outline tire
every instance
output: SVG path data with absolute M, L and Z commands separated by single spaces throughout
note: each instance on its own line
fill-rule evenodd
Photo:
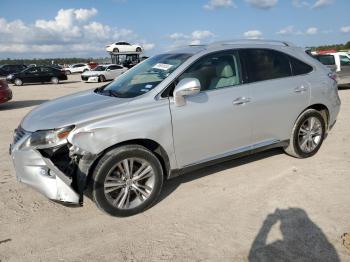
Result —
M 137 47 L 136 50 L 136 52 L 142 52 L 142 49 L 139 47 Z
M 118 48 L 114 48 L 113 51 L 114 53 L 118 53 L 119 51 L 119 49 Z
M 17 86 L 22 86 L 23 85 L 23 81 L 21 79 L 17 78 L 14 80 L 14 84 Z
M 90 70 L 87 69 L 84 69 L 82 73 L 83 73 Z
M 71 71 L 67 70 L 65 71 L 66 75 L 71 75 Z
M 293 128 L 290 140 L 289 146 L 283 150 L 287 153 L 287 154 L 297 158 L 307 158 L 312 156 L 316 154 L 320 148 L 322 144 L 325 137 L 326 131 L 326 123 L 324 118 L 320 112 L 316 110 L 312 109 L 308 109 L 301 114 L 298 118 Z M 311 126 L 311 131 L 309 130 Z
M 53 84 L 57 84 L 55 85 L 59 84 L 59 79 L 56 77 L 52 77 L 50 80 L 50 82 Z
M 139 145 L 125 145 L 112 150 L 106 153 L 99 161 L 93 172 L 92 181 L 92 197 L 98 208 L 107 213 L 113 216 L 124 217 L 134 215 L 143 211 L 150 207 L 157 199 L 161 191 L 163 183 L 163 172 L 161 164 L 158 159 L 154 154 L 144 147 Z M 131 175 L 127 178 L 123 177 L 128 172 L 122 172 L 126 169 L 131 170 Z M 128 162 L 127 166 L 125 161 Z
M 102 75 L 100 75 L 99 78 L 99 82 L 105 82 L 106 80 L 104 76 Z

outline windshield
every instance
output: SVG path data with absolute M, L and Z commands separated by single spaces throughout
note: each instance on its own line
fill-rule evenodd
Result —
M 190 54 L 162 54 L 150 58 L 145 60 L 140 64 L 131 69 L 123 74 L 110 84 L 106 86 L 96 90 L 96 92 L 108 95 L 125 98 L 129 98 L 138 96 L 148 92 L 154 88 L 166 78 L 177 68 L 192 55 Z
M 92 70 L 94 71 L 105 71 L 106 67 L 107 66 L 97 66 L 97 67 Z

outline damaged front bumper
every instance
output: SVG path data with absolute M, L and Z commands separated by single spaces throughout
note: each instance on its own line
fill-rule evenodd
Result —
M 52 162 L 50 158 L 44 157 L 40 151 L 36 149 L 28 147 L 21 147 L 29 137 L 31 133 L 26 133 L 16 141 L 16 137 L 14 143 L 14 144 L 10 146 L 10 154 L 13 161 L 16 173 L 17 179 L 21 182 L 30 186 L 43 194 L 50 199 L 75 204 L 82 204 L 82 194 L 73 189 L 73 178 L 66 175 Z

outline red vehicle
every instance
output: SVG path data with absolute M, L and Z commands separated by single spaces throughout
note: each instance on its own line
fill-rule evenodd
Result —
M 12 99 L 12 92 L 7 83 L 5 80 L 1 80 L 0 78 L 0 104 L 3 103 L 4 103 Z

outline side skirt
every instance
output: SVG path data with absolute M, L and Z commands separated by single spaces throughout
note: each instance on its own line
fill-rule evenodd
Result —
M 197 164 L 192 165 L 179 169 L 173 169 L 169 172 L 168 179 L 171 179 L 190 172 L 209 166 L 235 159 L 239 158 L 271 149 L 273 148 L 286 147 L 288 146 L 290 141 L 286 140 L 271 144 L 248 150 L 223 157 L 221 157 L 208 161 Z

